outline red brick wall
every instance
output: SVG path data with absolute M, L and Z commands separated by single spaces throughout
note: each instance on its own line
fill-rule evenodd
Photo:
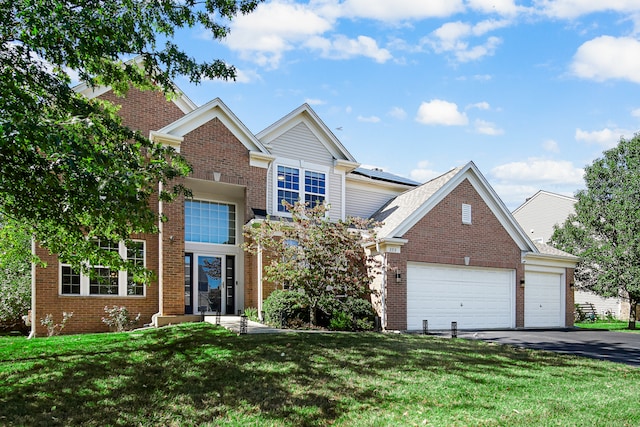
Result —
M 401 281 L 389 280 L 387 294 L 387 328 L 401 330 L 406 329 L 406 308 L 407 304 L 406 265 L 408 261 L 444 264 L 464 265 L 464 256 L 470 257 L 469 266 L 512 269 L 516 271 L 516 279 L 513 285 L 516 290 L 516 327 L 524 326 L 524 289 L 516 285 L 524 275 L 524 267 L 521 261 L 521 253 L 519 248 L 468 180 L 465 180 L 439 203 L 402 237 L 408 239 L 408 243 L 402 247 L 400 254 L 389 254 L 389 267 L 396 267 L 403 273 Z M 463 203 L 472 206 L 472 225 L 462 224 L 461 207 Z
M 565 327 L 573 327 L 575 318 L 574 315 L 575 308 L 574 303 L 574 290 L 571 288 L 574 283 L 574 269 L 567 268 L 565 277 L 566 277 L 565 289 L 566 295 L 565 320 Z
M 151 316 L 159 310 L 158 282 L 154 281 L 145 289 L 146 295 L 142 297 L 103 297 L 95 296 L 87 297 L 59 295 L 59 264 L 56 256 L 39 247 L 36 254 L 47 263 L 47 267 L 37 267 L 35 276 L 37 285 L 35 300 L 35 309 L 34 322 L 38 336 L 46 335 L 46 328 L 40 325 L 40 320 L 50 313 L 57 324 L 61 321 L 63 312 L 74 312 L 63 333 L 96 332 L 109 330 L 101 321 L 105 306 L 124 305 L 135 316 L 139 311 L 142 315 L 140 323 L 150 323 Z M 123 119 L 124 124 L 141 132 L 144 136 L 148 136 L 150 130 L 158 129 L 176 120 L 185 114 L 172 102 L 168 101 L 159 93 L 142 92 L 132 89 L 125 98 L 116 97 L 111 91 L 100 97 L 121 105 L 119 113 Z M 158 274 L 158 235 L 143 235 L 138 237 L 146 241 L 146 266 Z M 179 222 L 183 219 L 173 218 Z

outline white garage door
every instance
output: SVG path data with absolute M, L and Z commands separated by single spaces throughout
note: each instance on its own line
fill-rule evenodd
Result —
M 525 327 L 564 327 L 564 295 L 562 283 L 563 274 L 540 272 L 525 272 Z
M 464 266 L 449 266 L 434 264 L 408 263 L 407 270 L 407 329 L 412 330 L 421 330 L 423 320 L 428 320 L 429 329 L 450 329 L 452 321 L 456 321 L 459 329 L 504 328 L 515 328 L 514 270 L 476 268 Z

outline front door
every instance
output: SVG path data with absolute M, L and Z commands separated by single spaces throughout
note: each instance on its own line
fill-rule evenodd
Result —
M 232 255 L 221 256 L 215 255 L 193 254 L 195 255 L 187 254 L 185 257 L 185 264 L 196 261 L 190 277 L 193 284 L 197 284 L 196 292 L 191 292 L 193 300 L 193 306 L 198 313 L 212 313 L 233 314 L 235 307 L 235 257 Z M 185 300 L 189 294 L 185 291 Z

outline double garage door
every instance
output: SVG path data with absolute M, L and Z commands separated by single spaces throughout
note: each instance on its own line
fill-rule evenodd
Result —
M 429 329 L 450 329 L 452 320 L 456 322 L 459 329 L 515 328 L 515 271 L 507 269 L 494 269 L 419 263 L 407 263 L 407 330 L 422 330 L 423 320 L 428 320 Z M 563 275 L 558 273 L 540 272 L 525 272 L 525 327 L 564 327 L 564 306 Z
M 417 263 L 408 263 L 407 270 L 407 330 L 421 330 L 423 320 L 427 320 L 429 329 L 449 329 L 453 320 L 460 329 L 507 328 L 515 328 L 515 319 L 514 270 L 480 268 Z

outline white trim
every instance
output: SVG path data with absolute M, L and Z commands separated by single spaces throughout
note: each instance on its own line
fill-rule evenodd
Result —
M 329 177 L 330 171 L 330 167 L 316 164 L 300 160 L 296 160 L 284 158 L 279 158 L 273 163 L 272 174 L 272 211 L 274 215 L 288 217 L 292 216 L 290 212 L 284 212 L 279 210 L 278 188 L 278 167 L 281 166 L 291 168 L 298 169 L 300 182 L 299 181 L 298 200 L 304 201 L 306 193 L 304 188 L 305 184 L 305 172 L 312 172 L 323 173 L 325 176 L 325 191 L 324 198 L 325 204 L 330 204 L 330 182 Z
M 147 296 L 147 286 L 143 285 L 143 295 L 127 295 L 128 279 L 128 272 L 124 270 L 118 270 L 118 294 L 92 294 L 90 291 L 90 277 L 81 271 L 76 271 L 80 277 L 80 294 L 62 293 L 62 271 L 65 266 L 73 269 L 69 263 L 58 262 L 58 296 L 67 297 L 73 297 L 120 298 L 142 298 Z M 122 259 L 127 260 L 128 250 L 123 240 L 118 243 L 118 253 Z M 143 264 L 146 269 L 147 263 L 147 241 L 139 239 L 131 239 L 132 242 L 138 242 L 143 244 Z M 101 265 L 92 265 L 88 268 L 108 268 Z
M 151 130 L 149 135 L 149 139 L 153 142 L 160 143 L 167 146 L 173 147 L 177 153 L 181 153 L 180 152 L 181 143 L 184 141 L 184 137 L 171 135 Z

